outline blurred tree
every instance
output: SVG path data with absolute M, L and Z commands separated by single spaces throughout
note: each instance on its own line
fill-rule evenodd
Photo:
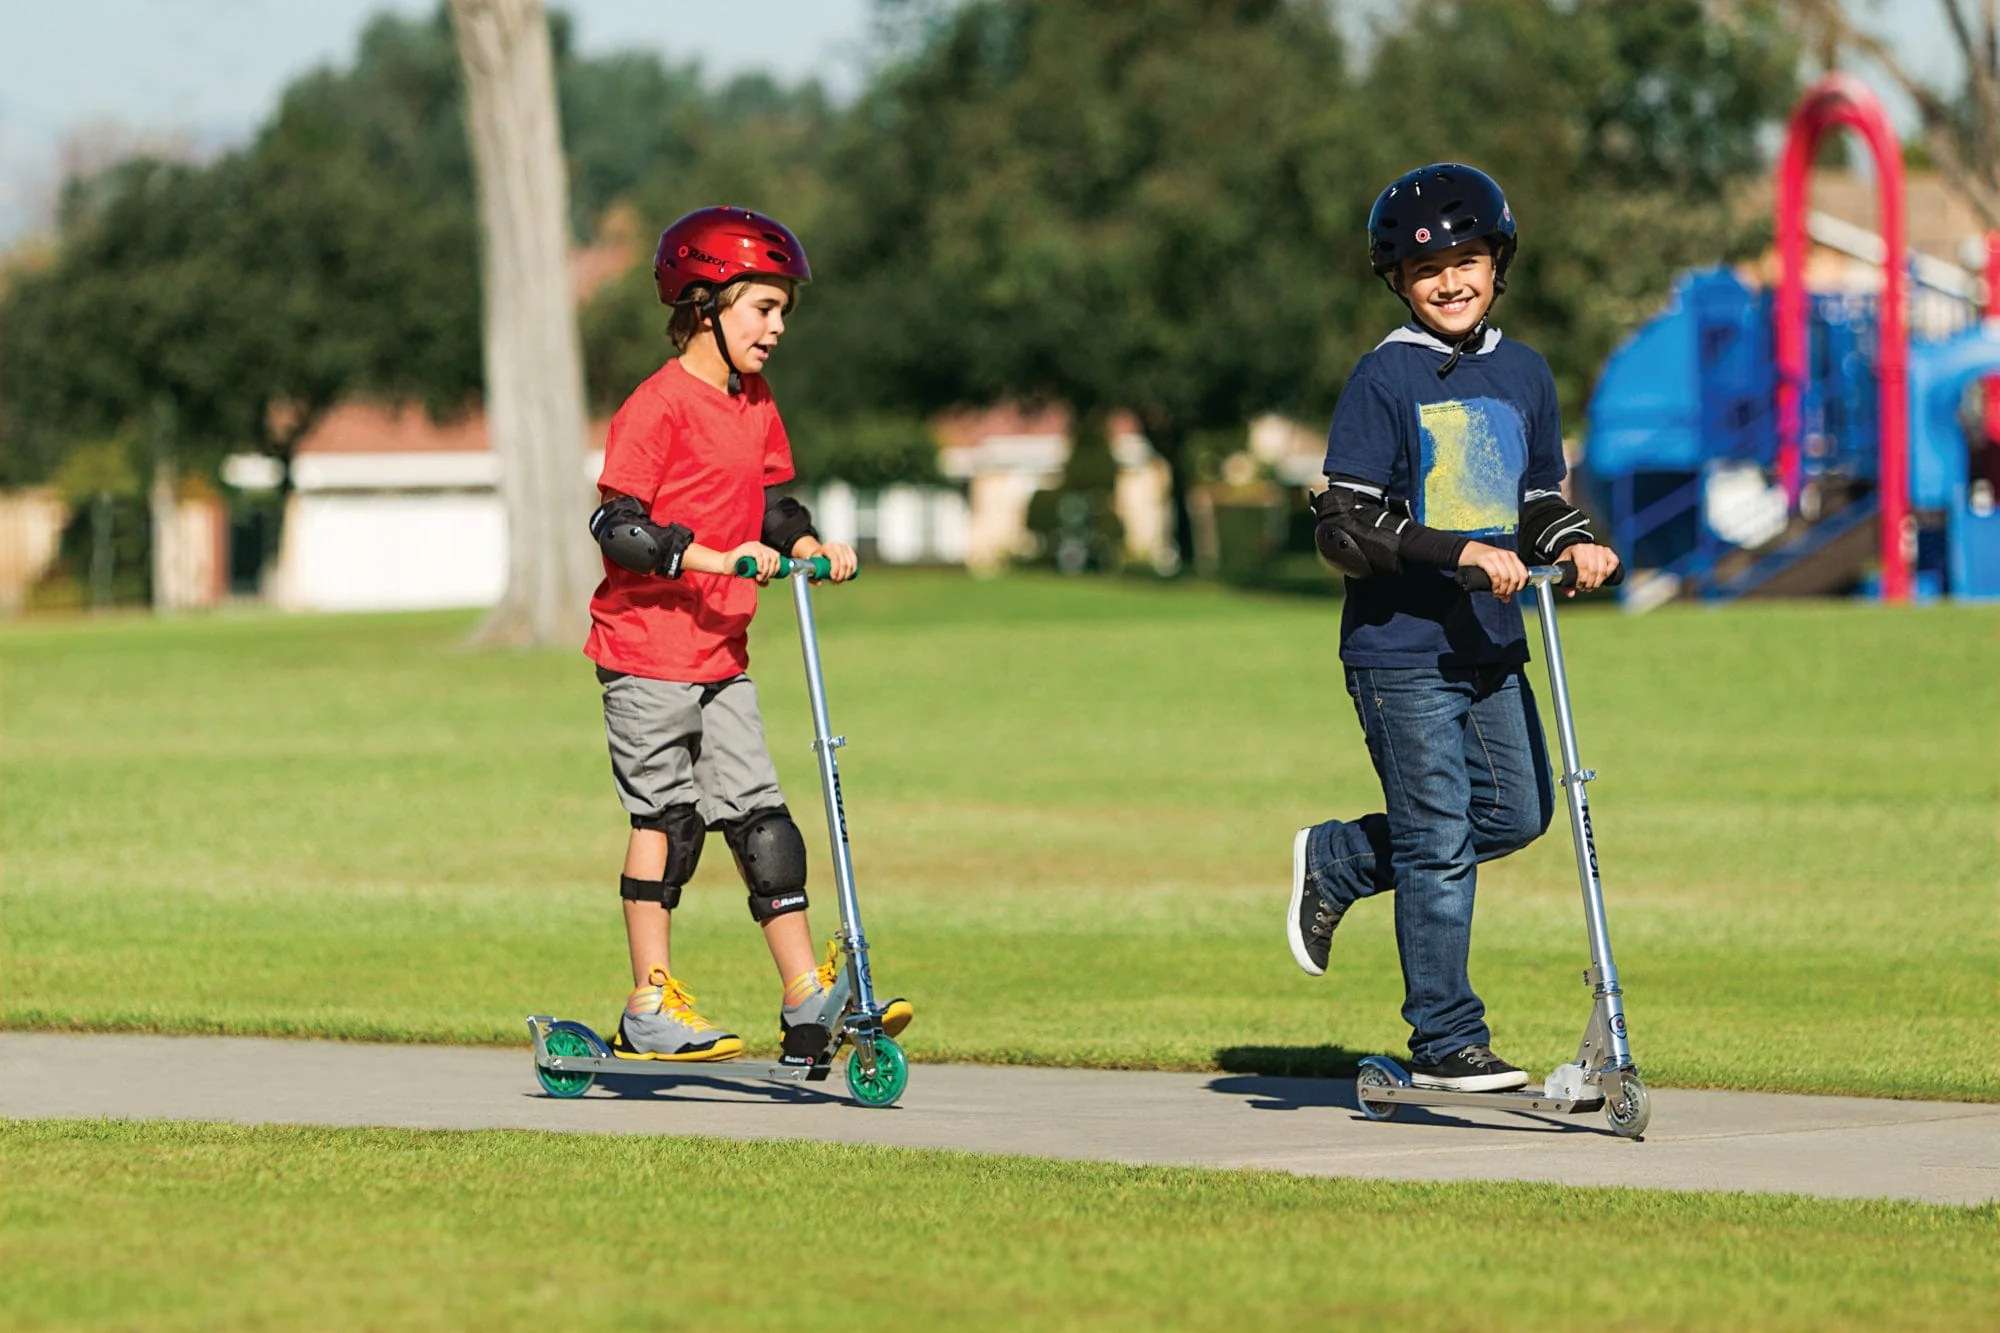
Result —
M 785 414 L 799 480 L 814 484 L 837 479 L 867 490 L 900 483 L 934 483 L 939 481 L 939 441 L 923 419 L 910 413 L 878 412 L 832 415 L 814 411 L 809 403 Z
M 70 586 L 93 607 L 104 608 L 121 599 L 144 598 L 147 589 L 145 551 L 149 517 L 139 503 L 140 479 L 133 465 L 134 441 L 122 435 L 82 443 L 68 452 L 50 481 L 69 505 L 73 516 L 59 538 L 56 565 L 47 591 L 58 604 L 65 600 L 64 585 Z
M 1067 400 L 1082 416 L 1103 407 L 1130 407 L 1171 470 L 1180 548 L 1190 551 L 1188 438 L 1193 430 L 1240 422 L 1269 405 L 1322 408 L 1343 367 L 1326 335 L 1346 322 L 1355 287 L 1328 259 L 1351 247 L 1367 205 L 1355 189 L 1342 48 L 1318 4 L 1257 0 L 1142 0 L 1111 7 L 1078 0 L 975 0 L 941 14 L 918 6 L 914 55 L 882 75 L 847 120 L 827 171 L 836 191 L 815 249 L 815 304 L 780 372 L 828 409 L 890 402 L 923 411 L 1008 397 Z
M 1547 352 L 1573 415 L 1614 340 L 1653 309 L 1679 268 L 1747 252 L 1761 237 L 1730 212 L 1731 187 L 1763 169 L 1757 134 L 1784 111 L 1795 90 L 1796 47 L 1773 3 L 1742 3 L 1714 20 L 1701 0 L 1474 5 L 1418 0 L 1379 31 L 1365 73 L 1351 77 L 1322 5 L 1264 0 L 1142 0 L 1112 8 L 1076 0 L 974 0 L 956 7 L 906 2 L 883 10 L 906 24 L 905 61 L 886 70 L 845 123 L 833 157 L 813 318 L 802 321 L 780 373 L 818 404 L 899 403 L 921 409 L 1014 396 L 1133 408 L 1172 470 L 1180 549 L 1191 550 L 1185 495 L 1195 470 L 1191 441 L 1267 408 L 1323 415 L 1351 363 L 1403 313 L 1366 269 L 1364 217 L 1379 185 L 1421 162 L 1462 157 L 1494 171 L 1517 200 L 1525 248 L 1500 320 Z
M 259 448 L 283 456 L 338 398 L 355 393 L 423 400 L 439 413 L 461 411 L 479 381 L 476 248 L 464 144 L 449 35 L 432 25 L 383 18 L 368 26 L 352 71 L 311 73 L 288 89 L 277 113 L 250 147 L 205 167 L 137 160 L 68 187 L 59 221 L 60 246 L 53 263 L 12 280 L 0 309 L 0 476 L 26 481 L 52 467 L 63 444 L 147 420 L 166 403 L 181 464 L 210 470 L 224 453 Z
M 1369 179 L 1379 185 L 1407 168 L 1440 158 L 1468 161 L 1501 180 L 1520 226 L 1521 248 L 1495 322 L 1542 350 L 1553 366 L 1567 419 L 1577 421 L 1590 385 L 1617 340 L 1656 309 L 1678 270 L 1753 253 L 1768 238 L 1768 223 L 1740 218 L 1730 208 L 1732 188 L 1766 170 L 1758 134 L 1785 114 L 1796 94 L 1797 45 L 1775 4 L 1746 2 L 1720 13 L 1698 0 L 1467 5 L 1423 0 L 1382 36 L 1359 96 L 1373 126 Z M 1370 311 L 1383 324 L 1401 310 L 1382 292 Z
M 1109 442 L 1107 411 L 1098 408 L 1074 423 L 1072 447 L 1056 486 L 1033 493 L 1027 506 L 1026 526 L 1036 540 L 1035 563 L 1049 563 L 1068 576 L 1088 571 L 1115 572 L 1124 562 L 1124 527 L 1114 504 L 1118 467 Z
M 313 70 L 294 82 L 252 144 L 207 166 L 136 159 L 66 187 L 54 255 L 11 268 L 0 310 L 0 485 L 45 479 L 69 446 L 151 418 L 156 402 L 170 406 L 181 466 L 210 471 L 222 454 L 251 448 L 284 456 L 329 407 L 350 394 L 422 401 L 440 418 L 461 413 L 479 395 L 481 358 L 477 222 L 458 56 L 445 8 L 423 18 L 375 17 L 363 31 L 351 66 Z M 650 53 L 579 59 L 569 50 L 569 22 L 558 12 L 548 22 L 574 189 L 567 217 L 573 239 L 584 239 L 615 200 L 634 197 L 669 220 L 713 190 L 793 213 L 819 189 L 812 161 L 830 113 L 817 87 L 784 88 L 756 75 L 708 92 L 695 66 L 666 67 Z M 621 314 L 626 332 L 600 341 L 593 365 L 647 366 L 616 397 L 664 360 L 661 312 L 634 302 Z

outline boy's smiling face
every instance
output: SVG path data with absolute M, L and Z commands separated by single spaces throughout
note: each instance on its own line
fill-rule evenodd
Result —
M 1470 332 L 1486 314 L 1493 299 L 1495 273 L 1491 245 L 1487 239 L 1475 239 L 1436 253 L 1404 260 L 1397 273 L 1397 287 L 1421 322 L 1446 339 L 1455 340 Z
M 785 329 L 784 313 L 792 298 L 791 288 L 785 283 L 751 279 L 738 299 L 720 313 L 721 328 L 735 366 L 744 373 L 760 373 Z

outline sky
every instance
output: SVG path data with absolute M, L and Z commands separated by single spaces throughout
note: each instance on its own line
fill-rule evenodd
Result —
M 62 175 L 63 145 L 96 157 L 145 143 L 208 154 L 247 140 L 291 80 L 317 65 L 347 62 L 367 17 L 386 9 L 412 15 L 432 12 L 437 0 L 0 0 L 0 249 L 44 224 Z M 587 53 L 647 47 L 676 62 L 694 58 L 720 77 L 760 67 L 787 79 L 818 77 L 837 98 L 853 94 L 865 77 L 871 50 L 871 0 L 559 0 L 575 21 L 578 46 Z M 1916 73 L 1952 83 L 1958 77 L 1936 0 L 1846 0 L 1852 11 L 1894 41 Z M 1358 0 L 1347 20 L 1356 25 L 1394 9 L 1393 0 Z M 1906 131 L 1914 122 L 1906 102 L 1892 95 L 1885 100 Z
M 371 15 L 387 10 L 414 15 L 433 13 L 437 0 L 0 0 L 0 247 L 42 224 L 60 181 L 61 145 L 66 137 L 102 148 L 151 140 L 208 154 L 244 142 L 276 105 L 283 87 L 313 66 L 350 62 L 359 33 Z M 871 31 L 869 0 L 560 0 L 575 22 L 576 44 L 587 53 L 647 47 L 676 62 L 696 58 L 720 77 L 760 67 L 790 80 L 816 76 L 837 96 L 851 95 L 863 80 Z

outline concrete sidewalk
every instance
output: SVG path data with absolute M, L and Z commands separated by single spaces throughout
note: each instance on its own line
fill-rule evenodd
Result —
M 2000 1200 L 2000 1106 L 1654 1089 L 1651 1131 L 1640 1144 L 1614 1138 L 1600 1114 L 1564 1118 L 1407 1108 L 1391 1123 L 1362 1119 L 1349 1082 L 1248 1076 L 941 1065 L 916 1065 L 902 1103 L 884 1111 L 848 1103 L 841 1075 L 812 1089 L 694 1079 L 669 1086 L 623 1077 L 576 1100 L 550 1099 L 537 1086 L 528 1052 L 247 1039 L 0 1033 L 0 1116 L 218 1120 L 251 1123 L 713 1135 L 742 1139 L 793 1138 L 1151 1164 L 1270 1168 L 1300 1174 L 1414 1180 L 1498 1180 L 1895 1198 L 1965 1205 Z

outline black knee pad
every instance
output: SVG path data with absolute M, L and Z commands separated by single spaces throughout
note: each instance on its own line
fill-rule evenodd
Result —
M 660 832 L 666 835 L 668 843 L 666 864 L 661 881 L 677 890 L 691 879 L 700 861 L 707 829 L 694 804 L 668 806 L 655 816 L 632 815 L 632 828 Z
M 678 907 L 683 885 L 670 883 L 665 880 L 642 880 L 620 875 L 620 897 L 629 901 L 644 901 L 660 903 L 666 910 L 670 911 Z
M 805 848 L 801 832 L 784 806 L 754 812 L 724 827 L 725 838 L 735 856 L 749 892 L 749 908 L 753 919 L 760 924 L 789 913 L 804 911 L 808 905 L 806 891 L 807 868 Z

